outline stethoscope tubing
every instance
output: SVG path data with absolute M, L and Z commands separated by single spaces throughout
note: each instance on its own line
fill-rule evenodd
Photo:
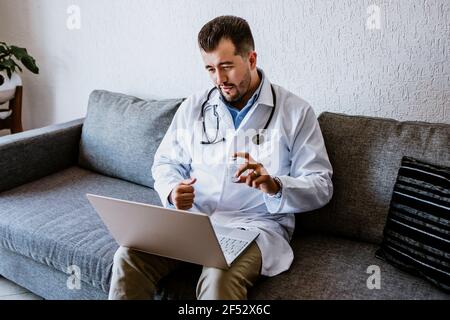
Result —
M 201 144 L 214 144 L 225 140 L 225 138 L 220 139 L 222 140 L 217 141 L 218 134 L 220 129 L 219 118 L 215 109 L 214 110 L 214 114 L 216 118 L 216 134 L 213 140 L 209 140 L 206 132 L 205 113 L 205 107 L 210 99 L 211 94 L 216 90 L 220 90 L 216 87 L 209 90 L 206 100 L 202 103 L 201 110 L 201 115 L 203 131 L 207 141 L 201 141 Z M 263 129 L 266 130 L 270 124 L 276 107 L 276 96 L 275 91 L 271 83 L 271 89 L 273 101 L 273 107 L 271 111 L 270 115 Z M 257 144 L 259 144 L 259 134 L 257 134 Z

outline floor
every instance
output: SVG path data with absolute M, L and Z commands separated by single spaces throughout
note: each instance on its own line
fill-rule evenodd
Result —
M 6 130 L 0 130 L 0 137 L 6 135 L 7 135 L 11 132 L 10 131 L 9 129 L 4 129 Z
M 42 300 L 42 298 L 30 292 L 26 289 L 0 276 L 0 300 Z

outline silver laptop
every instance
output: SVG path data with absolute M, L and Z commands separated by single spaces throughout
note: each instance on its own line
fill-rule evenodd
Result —
M 91 194 L 87 194 L 88 199 L 99 215 L 113 237 L 119 245 L 161 256 L 215 268 L 228 269 L 236 258 L 240 256 L 258 236 L 258 232 L 225 227 L 212 224 L 207 214 L 165 208 L 152 205 Z

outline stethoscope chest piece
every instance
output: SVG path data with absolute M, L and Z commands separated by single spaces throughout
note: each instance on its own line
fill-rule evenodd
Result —
M 264 135 L 257 133 L 259 134 L 257 134 L 252 137 L 252 142 L 256 145 L 260 145 L 264 143 L 264 139 L 265 141 Z

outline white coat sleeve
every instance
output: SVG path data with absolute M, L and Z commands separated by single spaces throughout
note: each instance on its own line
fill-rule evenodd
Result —
M 158 193 L 164 207 L 171 207 L 168 197 L 170 193 L 173 189 L 181 180 L 189 178 L 191 158 L 188 149 L 185 144 L 185 140 L 187 132 L 186 127 L 186 118 L 185 113 L 189 103 L 189 98 L 181 104 L 174 117 L 162 141 L 155 154 L 152 170 L 152 175 L 155 181 L 154 188 Z
M 328 156 L 319 124 L 312 108 L 309 106 L 305 109 L 304 116 L 300 119 L 295 131 L 294 140 L 291 149 L 289 153 L 291 165 L 289 175 L 278 176 L 283 185 L 281 198 L 276 198 L 270 197 L 264 194 L 264 200 L 270 213 L 298 213 L 311 211 L 320 208 L 330 201 L 333 193 L 332 176 L 333 171 Z

